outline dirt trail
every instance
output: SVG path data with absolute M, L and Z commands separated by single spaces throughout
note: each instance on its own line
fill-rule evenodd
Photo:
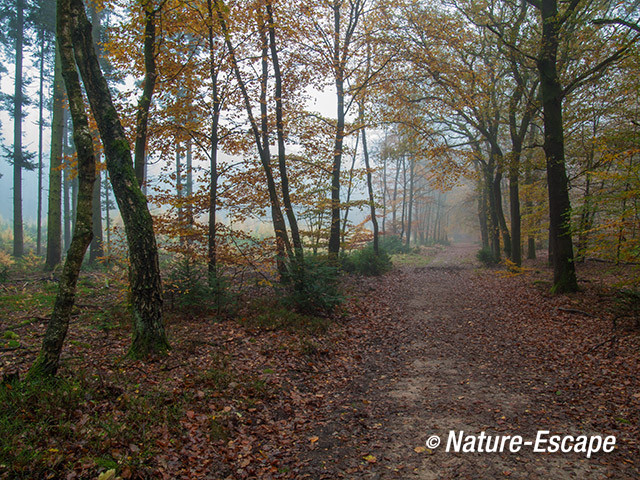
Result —
M 491 286 L 492 273 L 478 270 L 473 257 L 477 247 L 457 246 L 441 251 L 427 267 L 405 267 L 394 280 L 401 284 L 402 298 L 395 299 L 394 341 L 389 341 L 389 333 L 372 332 L 371 350 L 365 359 L 365 368 L 359 379 L 350 383 L 340 395 L 326 404 L 324 419 L 316 431 L 318 438 L 305 473 L 311 478 L 396 479 L 494 479 L 498 478 L 537 479 L 567 479 L 636 478 L 637 473 L 622 469 L 602 452 L 587 460 L 583 454 L 533 453 L 533 447 L 526 446 L 518 453 L 455 453 L 445 451 L 449 431 L 493 435 L 520 435 L 525 440 L 535 440 L 537 430 L 548 430 L 557 435 L 603 434 L 587 418 L 571 415 L 573 408 L 557 391 L 567 371 L 543 372 L 533 359 L 546 354 L 527 344 L 526 332 L 518 331 L 517 323 L 502 322 L 504 318 L 534 299 L 511 296 Z M 432 435 L 438 435 L 442 442 L 438 449 L 425 449 L 425 441 Z

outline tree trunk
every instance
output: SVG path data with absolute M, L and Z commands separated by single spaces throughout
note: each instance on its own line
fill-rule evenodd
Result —
M 90 263 L 95 264 L 99 258 L 104 256 L 103 243 L 101 192 L 101 172 L 97 162 L 96 164 L 95 181 L 93 187 L 93 199 L 92 203 L 93 207 L 93 213 L 92 217 L 93 221 L 93 234 L 90 247 L 89 260 Z
M 340 4 L 337 3 L 332 6 L 334 13 L 334 33 L 333 56 L 333 64 L 335 79 L 337 106 L 337 118 L 333 160 L 331 176 L 331 218 L 330 233 L 328 245 L 328 251 L 329 257 L 336 261 L 340 250 L 340 179 L 341 163 L 343 152 L 343 145 L 345 125 L 345 114 L 344 67 L 340 57 L 340 37 L 341 19 Z
M 410 177 L 409 181 L 410 185 L 409 190 L 409 199 L 407 221 L 407 229 L 406 246 L 409 247 L 411 239 L 412 223 L 413 200 L 414 196 L 414 180 L 415 164 L 415 160 L 410 160 Z
M 489 238 L 488 215 L 487 194 L 486 183 L 483 179 L 483 174 L 481 173 L 478 179 L 478 215 L 481 235 L 482 249 L 489 249 Z
M 282 79 L 277 50 L 275 31 L 275 25 L 272 7 L 271 0 L 265 0 L 266 7 L 269 39 L 272 63 L 274 70 L 276 113 L 276 120 L 278 151 L 279 169 L 284 208 L 289 224 L 294 251 L 298 264 L 298 268 L 302 268 L 303 264 L 303 246 L 296 217 L 290 198 L 289 183 L 286 165 L 286 156 L 284 134 L 283 107 L 282 102 Z
M 388 193 L 387 180 L 387 157 L 385 154 L 382 158 L 383 165 L 382 180 L 383 191 L 382 194 L 383 205 L 382 206 L 383 210 L 382 217 L 382 230 L 383 234 L 386 234 L 386 226 L 387 204 L 387 197 Z M 386 130 L 385 132 L 385 140 L 386 138 Z
M 530 232 L 528 236 L 527 247 L 527 259 L 536 259 L 536 245 L 535 238 Z M 531 167 L 527 165 L 525 173 L 525 182 L 528 186 L 533 184 L 533 180 L 532 176 Z M 525 203 L 525 209 L 527 214 L 531 214 L 533 209 L 533 203 L 530 198 L 526 198 Z
M 93 189 L 93 236 L 89 253 L 89 263 L 94 264 L 99 260 L 97 259 L 104 256 L 103 243 L 102 215 L 101 174 L 101 170 L 99 160 L 96 164 L 96 177 Z M 92 3 L 90 7 L 92 23 L 92 36 L 95 50 L 102 56 L 100 49 L 101 14 L 98 9 L 96 4 Z
M 489 213 L 489 242 L 495 261 L 499 261 L 501 257 L 500 242 L 500 230 L 496 202 L 496 197 L 494 194 L 493 179 L 494 181 L 494 162 L 492 158 L 484 168 L 486 194 L 488 199 Z
M 93 185 L 96 169 L 92 138 L 82 96 L 82 91 L 73 57 L 72 32 L 70 22 L 69 0 L 58 0 L 57 17 L 57 32 L 59 40 L 63 75 L 69 100 L 70 109 L 73 120 L 74 142 L 77 148 L 78 158 L 79 192 L 76 226 L 70 248 L 66 258 L 52 315 L 48 323 L 41 349 L 37 358 L 28 373 L 28 377 L 43 377 L 55 375 L 58 368 L 60 355 L 67 332 L 72 309 L 75 301 L 76 286 L 83 259 L 92 237 L 92 207 Z
M 379 253 L 379 232 L 378 223 L 376 215 L 375 202 L 372 180 L 372 173 L 369 158 L 366 135 L 366 129 L 362 128 L 362 134 L 363 150 L 365 163 L 365 167 L 367 172 L 367 183 L 369 198 L 371 217 L 373 228 L 373 246 L 374 252 L 377 256 Z
M 355 166 L 359 144 L 360 135 L 356 136 L 356 142 L 349 171 L 349 178 L 347 183 L 347 187 L 344 218 L 343 219 L 341 233 L 341 239 L 343 243 L 345 242 L 347 226 L 348 222 L 348 218 L 350 211 L 350 206 L 351 196 L 353 189 L 353 181 Z
M 406 162 L 405 153 L 402 156 L 402 170 L 403 174 L 402 197 L 401 223 L 400 239 L 402 240 L 404 238 L 405 230 L 406 200 L 406 188 L 407 184 L 406 171 Z
M 63 187 L 63 204 L 64 210 L 63 214 L 64 228 L 64 252 L 66 253 L 70 247 L 72 230 L 71 225 L 71 207 L 70 203 L 71 189 L 70 170 L 72 168 L 68 160 L 70 157 L 71 148 L 69 144 L 69 123 L 68 112 L 65 112 L 65 119 L 64 146 Z
M 146 169 L 146 149 L 148 128 L 149 112 L 157 78 L 157 72 L 155 58 L 156 34 L 156 11 L 151 0 L 143 2 L 144 14 L 144 66 L 145 68 L 143 86 L 143 91 L 138 103 L 136 114 L 136 136 L 134 148 L 135 169 L 136 177 L 139 185 L 144 185 L 146 181 L 145 175 Z
M 70 0 L 73 20 L 73 40 L 76 62 L 80 71 L 90 104 L 99 129 L 105 151 L 108 171 L 123 221 L 128 242 L 131 267 L 130 278 L 133 313 L 133 337 L 129 355 L 135 358 L 150 354 L 163 352 L 169 348 L 164 329 L 162 318 L 162 290 L 157 247 L 153 229 L 153 222 L 144 196 L 136 179 L 131 156 L 131 151 L 105 79 L 102 73 L 92 42 L 91 29 L 82 0 Z
M 392 201 L 392 231 L 394 235 L 397 235 L 397 202 L 398 186 L 400 169 L 399 162 L 397 162 L 395 175 L 394 180 L 394 187 Z
M 107 265 L 109 264 L 111 252 L 111 242 L 110 231 L 111 225 L 110 216 L 111 202 L 110 195 L 109 180 L 107 175 L 105 172 L 104 179 L 105 212 L 106 232 L 106 247 Z
M 502 182 L 503 174 L 501 165 L 497 165 L 495 176 L 492 183 L 492 193 L 495 198 L 495 206 L 499 229 L 502 235 L 503 246 L 507 257 L 511 259 L 511 237 L 506 222 L 502 202 Z
M 41 254 L 42 230 L 42 199 L 43 155 L 44 107 L 44 70 L 46 39 L 44 29 L 41 29 L 40 38 L 41 43 L 40 48 L 39 63 L 39 97 L 38 108 L 39 112 L 38 133 L 38 189 L 37 212 L 36 227 L 37 225 L 36 253 L 39 257 Z
M 22 111 L 23 103 L 23 54 L 24 32 L 24 0 L 16 0 L 15 54 L 15 70 L 13 111 L 14 127 L 13 150 L 13 236 L 13 255 L 20 258 L 24 252 L 23 227 L 22 204 L 22 171 L 24 158 L 22 144 L 22 125 L 23 115 Z
M 53 96 L 53 105 L 51 135 L 48 208 L 47 221 L 47 248 L 45 270 L 51 271 L 60 263 L 62 255 L 61 200 L 61 168 L 64 128 L 64 88 L 61 70 L 59 48 L 56 42 Z
M 216 223 L 218 184 L 219 175 L 218 170 L 218 154 L 219 134 L 218 130 L 221 110 L 221 100 L 219 96 L 218 85 L 218 77 L 219 71 L 214 53 L 214 40 L 215 36 L 213 26 L 214 19 L 212 5 L 212 0 L 207 0 L 208 15 L 209 15 L 208 33 L 210 72 L 210 77 L 212 85 L 212 100 L 213 104 L 212 123 L 210 137 L 211 144 L 210 159 L 210 168 L 209 213 L 208 240 L 208 285 L 214 289 L 217 285 L 217 254 Z
M 281 279 L 288 279 L 289 275 L 287 271 L 285 260 L 285 253 L 288 253 L 291 259 L 291 247 L 288 238 L 285 221 L 282 212 L 273 175 L 271 161 L 271 157 L 269 135 L 269 120 L 267 99 L 269 70 L 268 55 L 269 46 L 267 38 L 267 26 L 264 22 L 263 18 L 259 17 L 258 24 L 262 50 L 261 55 L 262 65 L 262 73 L 260 85 L 260 99 L 261 121 L 260 140 L 262 144 L 261 157 L 263 168 L 267 177 L 268 188 L 272 207 L 272 216 L 276 236 L 277 258 L 278 269 Z
M 286 230 L 286 226 L 278 197 L 270 161 L 270 153 L 263 145 L 263 133 L 266 133 L 264 125 L 261 132 L 255 119 L 246 87 L 239 68 L 235 54 L 235 50 L 231 42 L 229 31 L 223 12 L 221 2 L 216 2 L 215 7 L 220 27 L 224 36 L 227 49 L 229 53 L 232 66 L 242 97 L 249 120 L 261 163 L 267 180 L 267 185 L 271 206 L 271 214 L 276 237 L 277 257 L 278 267 L 281 277 L 286 274 L 284 266 L 284 252 L 291 253 L 291 247 Z M 266 90 L 266 78 L 263 78 L 261 88 Z M 263 48 L 266 43 L 263 38 Z M 261 31 L 264 36 L 263 25 Z
M 558 17 L 557 0 L 541 0 L 541 10 L 543 27 L 541 49 L 538 66 L 541 81 L 544 121 L 544 149 L 546 157 L 550 224 L 550 241 L 553 254 L 554 284 L 552 289 L 553 293 L 575 292 L 578 288 L 573 253 L 571 230 L 571 212 L 565 163 L 562 103 L 563 95 L 557 71 L 557 54 L 559 43 L 561 22 Z

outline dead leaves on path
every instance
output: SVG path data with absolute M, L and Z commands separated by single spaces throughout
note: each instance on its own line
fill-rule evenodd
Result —
M 551 431 L 567 418 L 599 433 L 617 435 L 620 448 L 615 454 L 597 460 L 609 462 L 622 476 L 638 469 L 640 401 L 640 343 L 637 330 L 623 328 L 611 332 L 612 298 L 588 283 L 584 292 L 571 296 L 553 297 L 537 284 L 536 269 L 503 278 L 487 270 L 442 268 L 395 271 L 381 278 L 351 278 L 347 281 L 350 299 L 342 315 L 335 318 L 328 332 L 315 334 L 255 328 L 246 322 L 208 318 L 186 318 L 174 313 L 167 322 L 174 350 L 166 357 L 147 362 L 120 360 L 128 342 L 128 328 L 119 326 L 99 333 L 75 320 L 71 330 L 73 343 L 65 351 L 66 372 L 83 370 L 100 384 L 106 398 L 88 400 L 78 415 L 78 435 L 95 426 L 87 419 L 103 412 L 114 411 L 113 421 L 126 421 L 126 406 L 148 392 L 160 391 L 164 398 L 144 423 L 152 432 L 150 445 L 112 438 L 108 442 L 119 478 L 188 478 L 271 479 L 325 478 L 359 478 L 373 472 L 408 472 L 427 455 L 438 455 L 412 439 L 405 444 L 407 458 L 399 465 L 384 454 L 386 420 L 395 412 L 383 411 L 380 399 L 386 392 L 364 389 L 364 384 L 392 385 L 400 368 L 412 360 L 406 346 L 418 334 L 425 336 L 428 329 L 418 332 L 406 313 L 413 294 L 421 295 L 425 316 L 435 322 L 428 335 L 439 335 L 452 345 L 450 355 L 462 355 L 511 388 L 526 388 L 539 402 L 534 412 L 490 412 L 494 429 L 518 428 L 518 416 L 542 417 Z M 71 479 L 109 471 L 94 464 L 80 462 L 83 452 L 69 439 L 50 439 L 63 454 L 64 474 Z M 35 351 L 44 325 L 30 323 L 18 332 L 22 344 Z M 177 408 L 176 424 L 170 430 L 164 420 L 155 417 L 173 405 Z M 27 366 L 19 351 L 2 353 L 5 364 Z M 450 288 L 448 299 L 434 297 L 430 284 L 445 284 Z M 126 464 L 126 457 L 144 458 L 144 464 Z M 385 364 L 385 372 L 374 369 L 379 363 Z M 505 377 L 504 365 L 509 365 L 509 378 Z M 577 309 L 593 316 L 576 314 Z

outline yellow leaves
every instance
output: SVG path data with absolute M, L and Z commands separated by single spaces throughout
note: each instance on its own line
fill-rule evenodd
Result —
M 373 455 L 370 454 L 363 457 L 363 458 L 366 462 L 371 463 L 376 463 L 377 461 L 376 457 Z
M 116 477 L 116 470 L 114 469 L 110 469 L 100 474 L 97 478 L 97 480 L 114 480 Z

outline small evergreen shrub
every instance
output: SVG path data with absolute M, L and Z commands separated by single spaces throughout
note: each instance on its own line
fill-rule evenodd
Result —
M 400 237 L 396 235 L 381 235 L 379 238 L 379 247 L 381 251 L 383 250 L 390 255 L 397 254 L 406 254 L 412 252 L 412 248 L 406 245 Z M 372 248 L 373 244 L 371 241 L 368 246 Z
M 329 314 L 345 300 L 341 292 L 338 283 L 338 268 L 330 264 L 327 259 L 317 256 L 306 256 L 302 268 L 293 261 L 288 262 L 289 277 L 283 286 L 284 290 L 281 299 L 282 306 L 292 308 L 299 313 L 308 315 Z
M 342 263 L 343 270 L 349 273 L 356 273 L 367 276 L 379 276 L 391 270 L 393 266 L 389 254 L 381 248 L 377 256 L 372 247 L 368 246 L 363 249 L 358 250 L 344 257 Z
M 492 266 L 497 264 L 497 260 L 493 252 L 488 248 L 483 248 L 477 252 L 476 256 L 479 261 L 487 267 Z
M 228 281 L 224 276 L 219 274 L 209 281 L 206 265 L 202 265 L 187 257 L 181 257 L 174 262 L 169 273 L 166 287 L 172 298 L 174 305 L 180 308 L 191 308 L 196 307 L 214 309 L 217 314 L 227 313 L 233 309 L 237 302 L 236 296 L 231 289 Z

